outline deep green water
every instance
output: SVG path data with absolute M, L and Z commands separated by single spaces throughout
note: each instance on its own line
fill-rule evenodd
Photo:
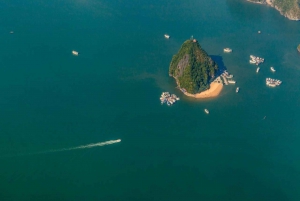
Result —
M 159 0 L 149 1 L 139 0 L 125 1 L 103 0 L 68 0 L 36 1 L 11 0 L 0 2 L 0 162 L 0 200 L 94 200 L 117 201 L 199 201 L 254 201 L 261 200 L 284 201 L 300 201 L 300 90 L 299 86 L 300 68 L 300 54 L 295 50 L 300 41 L 300 22 L 289 21 L 272 8 L 237 0 L 197 0 L 175 1 Z M 237 82 L 235 86 L 225 86 L 219 98 L 206 100 L 195 100 L 184 96 L 176 89 L 174 80 L 168 76 L 168 67 L 172 56 L 191 35 L 198 40 L 203 48 L 234 75 Z M 95 143 L 120 138 L 122 143 L 89 149 L 39 154 L 34 153 Z M 181 100 L 171 107 L 160 105 L 159 98 L 162 91 L 169 91 L 180 96 Z M 248 63 L 250 53 L 266 59 L 259 73 L 255 73 L 256 67 Z M 267 88 L 264 81 L 266 77 L 281 79 L 284 83 L 278 88 Z M 234 53 L 224 54 L 223 47 L 231 47 Z M 77 58 L 70 53 L 74 48 L 80 54 Z M 273 74 L 268 69 L 273 65 L 277 71 Z M 166 32 L 172 37 L 168 41 L 163 36 Z M 209 116 L 204 113 L 203 108 L 211 110 Z M 240 93 L 235 93 L 236 86 L 240 87 Z

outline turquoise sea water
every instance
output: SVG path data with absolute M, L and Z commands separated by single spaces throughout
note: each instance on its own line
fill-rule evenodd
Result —
M 142 0 L 122 1 L 95 0 L 33 1 L 11 0 L 0 3 L 0 92 L 0 200 L 62 200 L 151 201 L 155 200 L 190 201 L 198 200 L 213 201 L 250 201 L 254 200 L 295 201 L 300 200 L 300 124 L 299 94 L 300 56 L 295 47 L 300 43 L 300 24 L 286 19 L 275 10 L 269 7 L 236 0 L 188 0 L 183 2 L 162 0 L 146 1 Z M 192 34 L 207 52 L 234 75 L 237 82 L 235 86 L 225 86 L 220 96 L 214 99 L 200 100 L 185 97 L 176 89 L 174 80 L 168 76 L 168 67 L 172 56 Z M 35 153 L 101 142 L 115 139 L 122 139 L 121 143 L 96 148 L 39 154 Z M 160 105 L 159 98 L 162 91 L 169 91 L 180 96 L 181 100 L 171 107 Z M 248 63 L 250 53 L 264 58 L 259 74 L 255 73 L 256 67 Z M 267 88 L 264 81 L 267 76 L 284 81 L 279 88 Z M 223 47 L 231 47 L 234 51 L 230 54 L 223 54 Z M 70 54 L 73 49 L 79 52 L 78 58 Z M 172 37 L 168 41 L 163 36 L 166 32 Z M 209 116 L 204 113 L 203 108 L 211 110 Z M 236 86 L 240 86 L 240 93 L 235 93 Z M 274 65 L 275 74 L 268 69 Z

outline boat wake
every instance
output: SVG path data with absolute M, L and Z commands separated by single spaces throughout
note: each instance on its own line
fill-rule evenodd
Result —
M 121 142 L 121 139 L 116 139 L 118 140 L 113 140 L 102 142 L 95 143 L 84 145 L 78 146 L 76 147 L 66 148 L 51 150 L 40 152 L 39 152 L 20 154 L 11 155 L 3 156 L 0 158 L 7 157 L 23 156 L 30 155 L 44 154 L 48 153 L 59 152 L 75 150 L 82 149 L 89 149 L 91 148 L 104 146 L 113 144 Z
M 54 150 L 50 150 L 46 152 L 43 153 L 47 153 L 56 152 L 68 151 L 80 149 L 87 149 L 97 147 L 108 145 L 109 145 L 121 142 L 121 139 L 117 139 L 119 140 L 113 140 L 102 142 L 94 143 L 86 145 L 76 146 L 78 147 L 66 148 Z

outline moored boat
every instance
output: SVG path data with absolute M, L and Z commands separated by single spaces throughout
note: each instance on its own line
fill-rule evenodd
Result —
M 73 55 L 78 56 L 79 53 L 77 51 L 73 50 L 72 53 Z
M 168 38 L 169 40 L 170 36 L 166 34 L 164 36 L 167 40 Z
M 228 83 L 233 84 L 235 84 L 237 82 L 233 80 L 228 80 Z
M 209 110 L 208 109 L 204 109 L 205 113 L 208 114 L 209 114 Z
M 275 70 L 274 67 L 270 67 L 270 70 L 273 72 L 277 71 Z
M 224 48 L 224 52 L 228 53 L 232 52 L 232 49 L 228 48 Z
M 259 72 L 260 68 L 261 67 L 257 67 L 256 72 L 257 74 Z
M 239 91 L 239 87 L 236 88 L 236 93 L 240 92 Z

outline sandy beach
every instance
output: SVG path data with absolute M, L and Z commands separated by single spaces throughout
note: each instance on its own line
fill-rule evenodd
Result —
M 195 94 L 191 94 L 186 92 L 184 94 L 191 97 L 198 98 L 206 98 L 215 97 L 219 95 L 222 90 L 223 86 L 223 84 L 222 83 L 212 82 L 209 89 L 200 93 Z

